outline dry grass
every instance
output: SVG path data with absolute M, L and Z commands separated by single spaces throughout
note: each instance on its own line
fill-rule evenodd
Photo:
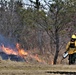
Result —
M 39 63 L 35 64 L 33 63 L 19 62 L 12 61 L 8 60 L 7 61 L 3 60 L 0 60 L 0 75 L 54 75 L 54 74 L 47 73 L 47 71 L 68 71 L 68 72 L 72 71 L 76 72 L 76 66 L 74 65 L 51 65 Z M 60 74 L 55 74 L 55 75 L 59 75 Z

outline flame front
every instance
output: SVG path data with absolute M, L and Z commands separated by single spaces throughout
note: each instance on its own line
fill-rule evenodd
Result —
M 15 48 L 13 49 L 9 47 L 5 47 L 3 43 L 0 47 L 0 51 L 1 50 L 5 53 L 9 55 L 11 54 L 19 56 L 26 60 L 26 57 L 30 56 L 31 58 L 36 60 L 36 61 L 45 63 L 45 61 L 41 60 L 38 56 L 38 54 L 34 55 L 28 53 L 30 52 L 26 52 L 22 47 L 21 49 L 21 45 L 18 43 L 17 43 Z
M 38 54 L 36 54 L 34 58 L 39 62 L 43 62 L 42 61 L 38 56 Z
M 17 42 L 16 47 L 18 51 L 19 56 L 24 57 L 28 55 L 28 54 L 27 51 L 26 53 L 24 49 L 20 48 L 20 44 L 18 43 Z
M 12 54 L 17 55 L 19 54 L 12 49 L 8 47 L 6 47 L 3 45 L 0 47 L 1 51 L 2 49 L 4 53 L 5 52 L 7 54 Z
M 9 54 L 18 55 L 22 57 L 26 56 L 28 54 L 27 51 L 26 53 L 24 49 L 20 48 L 20 44 L 17 43 L 16 46 L 15 50 L 9 47 L 5 47 L 3 44 L 0 46 L 0 50 L 1 50 L 5 53 L 11 55 Z

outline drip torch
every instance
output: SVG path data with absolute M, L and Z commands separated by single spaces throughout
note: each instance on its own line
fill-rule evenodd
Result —
M 68 52 L 66 52 L 68 51 L 64 52 L 61 60 L 62 63 L 62 60 L 66 58 L 68 56 Z

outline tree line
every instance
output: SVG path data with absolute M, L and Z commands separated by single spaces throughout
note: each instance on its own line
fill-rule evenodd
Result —
M 47 0 L 41 0 L 44 2 L 42 2 L 39 0 L 34 0 L 36 1 L 30 0 L 29 0 L 30 4 L 27 3 L 27 0 L 25 0 L 25 2 L 22 1 L 24 0 L 0 0 L 0 34 L 1 34 L 7 37 L 12 41 L 14 38 L 14 41 L 21 43 L 22 47 L 27 49 L 27 50 L 31 49 L 30 50 L 35 48 L 39 49 L 41 55 L 42 54 L 46 54 L 48 52 L 49 54 L 53 54 L 54 58 L 54 64 L 56 64 L 58 57 L 59 51 L 64 49 L 65 50 L 66 43 L 70 40 L 71 35 L 76 32 L 76 8 L 76 1 L 74 0 Z

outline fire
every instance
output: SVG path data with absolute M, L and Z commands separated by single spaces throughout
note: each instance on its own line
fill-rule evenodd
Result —
M 54 64 L 52 60 L 51 64 L 53 65 Z
M 49 63 L 48 61 L 48 64 L 54 65 L 53 60 L 52 59 Z
M 22 57 L 23 57 L 28 55 L 27 51 L 26 53 L 24 49 L 20 48 L 20 44 L 18 43 L 17 42 L 16 47 L 18 51 L 18 54 Z
M 34 55 L 31 55 L 29 56 L 39 62 L 43 62 L 44 64 L 44 61 L 39 58 L 38 55 L 38 54 Z
M 37 53 L 34 58 L 39 62 L 42 62 L 41 58 L 40 60 Z
M 9 55 L 11 54 L 19 56 L 26 60 L 26 57 L 30 56 L 31 58 L 37 60 L 35 61 L 46 63 L 44 61 L 39 58 L 38 54 L 34 55 L 33 55 L 28 52 L 26 52 L 22 47 L 21 49 L 21 45 L 18 43 L 17 43 L 15 48 L 13 49 L 9 47 L 5 47 L 3 43 L 0 47 L 0 51 L 1 50 L 5 53 Z
M 25 58 L 28 54 L 28 53 L 24 51 L 25 50 L 19 47 L 21 47 L 19 43 L 18 44 L 17 42 L 16 47 L 18 51 L 18 53 L 21 57 Z M 39 62 L 45 62 L 41 60 L 38 56 L 38 54 L 34 55 L 29 54 L 29 56 L 34 59 L 38 61 Z
M 6 47 L 3 45 L 0 47 L 1 51 L 2 49 L 4 53 L 5 52 L 7 54 L 12 54 L 17 55 L 17 52 L 16 52 L 12 49 L 8 47 Z
M 7 47 L 6 47 L 2 44 L 0 47 L 1 50 L 7 54 L 19 55 L 19 56 L 23 57 L 27 55 L 29 53 L 25 52 L 25 50 L 21 48 L 20 49 L 20 44 L 17 43 L 16 46 L 16 50 L 11 49 L 13 48 Z

